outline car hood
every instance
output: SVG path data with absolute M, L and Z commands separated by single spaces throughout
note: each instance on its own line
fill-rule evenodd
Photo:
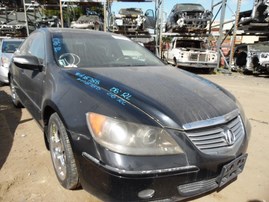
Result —
M 225 94 L 221 88 L 209 81 L 193 74 L 180 70 L 170 66 L 160 66 L 156 67 L 120 67 L 98 68 L 85 68 L 70 71 L 73 79 L 83 79 L 87 78 L 87 82 L 95 85 L 113 93 L 125 100 L 128 103 L 143 111 L 164 127 L 175 128 L 183 128 L 183 124 L 191 123 L 203 120 L 206 120 L 225 115 L 236 109 L 237 107 L 234 100 L 226 94 Z

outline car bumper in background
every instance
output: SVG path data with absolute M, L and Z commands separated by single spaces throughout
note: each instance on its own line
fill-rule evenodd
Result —
M 9 83 L 8 75 L 9 71 L 10 70 L 6 67 L 2 66 L 0 66 L 0 82 L 7 83 Z
M 177 60 L 177 65 L 179 66 L 186 67 L 201 68 L 213 68 L 213 69 L 217 67 L 217 63 L 211 63 L 195 62 L 182 62 Z

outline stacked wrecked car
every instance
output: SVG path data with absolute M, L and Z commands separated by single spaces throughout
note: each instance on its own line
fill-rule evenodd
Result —
M 254 5 L 252 10 L 250 10 L 243 12 L 240 13 L 240 19 L 239 26 L 246 25 L 252 23 L 268 23 L 269 21 L 269 1 L 267 0 L 255 0 Z
M 217 65 L 217 59 L 218 55 L 217 51 L 211 49 L 209 44 L 208 37 L 206 34 L 208 25 L 212 18 L 212 12 L 205 10 L 203 6 L 198 4 L 181 3 L 183 4 L 176 4 L 172 9 L 167 20 L 165 27 L 166 32 L 180 36 L 178 37 L 174 37 L 169 45 L 168 49 L 164 51 L 163 56 L 166 61 L 171 64 L 177 67 L 188 68 L 197 68 L 206 70 L 208 72 L 212 72 Z M 205 36 L 201 35 L 205 34 Z
M 261 42 L 263 43 L 249 44 L 244 44 L 237 47 L 236 48 L 234 56 L 235 64 L 235 65 L 232 70 L 239 70 L 246 74 L 251 73 L 255 74 L 256 75 L 265 73 L 269 73 L 269 43 L 267 42 Z
M 24 21 L 23 21 L 14 20 L 7 23 L 0 24 L 0 35 L 3 36 L 8 35 L 10 36 L 21 37 L 26 35 L 26 26 Z
M 141 8 L 122 8 L 124 9 L 120 9 L 118 14 L 114 15 L 111 20 L 112 22 L 112 26 L 110 27 L 111 31 L 117 32 L 118 33 L 129 34 L 134 33 L 145 34 L 149 34 L 149 30 L 147 29 L 151 29 L 155 28 L 156 19 L 155 19 L 153 10 L 150 9 L 145 12 L 145 15 L 143 12 Z
M 103 22 L 102 20 L 97 13 L 87 13 L 87 15 L 83 15 L 79 17 L 77 21 L 75 21 L 71 22 L 71 28 L 84 29 L 101 30 L 103 29 Z
M 168 17 L 167 24 L 166 22 L 165 28 L 166 32 L 191 32 L 195 31 L 196 32 L 205 32 L 208 24 L 211 20 L 213 16 L 212 12 L 210 11 L 205 10 L 203 6 L 200 4 L 195 4 L 184 3 L 180 4 L 176 4 L 172 9 L 171 12 Z

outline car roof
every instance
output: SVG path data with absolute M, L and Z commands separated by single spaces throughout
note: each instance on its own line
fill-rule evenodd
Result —
M 187 6 L 185 5 L 194 6 L 203 6 L 201 4 L 195 3 L 179 3 L 174 6 Z

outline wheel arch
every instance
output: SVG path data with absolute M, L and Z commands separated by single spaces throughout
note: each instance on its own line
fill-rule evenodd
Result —
M 43 108 L 42 115 L 43 124 L 44 132 L 44 139 L 46 146 L 46 147 L 49 151 L 49 147 L 48 132 L 48 128 L 49 120 L 51 116 L 53 113 L 57 113 L 60 118 L 62 121 L 65 127 L 66 127 L 66 125 L 65 121 L 62 116 L 62 115 L 59 110 L 57 106 L 51 101 L 46 101 Z
M 56 111 L 52 106 L 48 105 L 43 109 L 43 115 L 42 113 L 43 117 L 44 131 L 44 140 L 47 150 L 50 150 L 49 146 L 48 133 L 48 123 L 50 118 L 52 114 L 56 112 Z

